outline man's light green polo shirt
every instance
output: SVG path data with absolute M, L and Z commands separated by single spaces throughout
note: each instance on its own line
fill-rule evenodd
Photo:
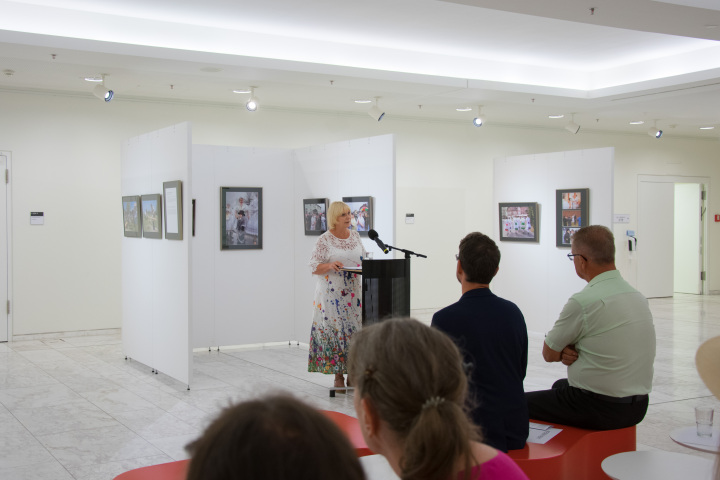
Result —
M 572 296 L 567 302 L 554 326 L 544 341 L 552 350 L 561 351 L 565 346 L 574 344 L 579 357 L 568 369 L 569 385 L 602 394 L 618 397 L 650 393 L 652 385 L 653 366 L 656 350 L 656 339 L 652 316 L 646 298 L 626 282 L 616 269 L 598 275 L 589 282 L 584 289 Z

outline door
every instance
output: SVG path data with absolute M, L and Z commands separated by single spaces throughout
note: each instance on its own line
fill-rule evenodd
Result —
M 645 181 L 638 181 L 638 229 L 636 233 L 637 243 L 637 288 L 645 297 L 672 297 L 674 288 L 674 203 L 675 187 L 674 182 L 665 182 L 661 183 Z
M 702 269 L 702 233 L 703 185 L 695 183 L 675 183 L 674 239 L 674 292 L 693 294 L 702 294 L 702 289 L 701 273 Z

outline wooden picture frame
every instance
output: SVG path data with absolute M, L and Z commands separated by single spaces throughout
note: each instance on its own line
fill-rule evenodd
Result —
M 374 206 L 373 197 L 369 196 L 356 196 L 352 197 L 342 197 L 342 201 L 348 205 L 353 216 L 350 229 L 358 232 L 360 236 L 368 236 L 368 231 L 374 227 Z
M 141 197 L 142 225 L 142 237 L 147 238 L 162 239 L 163 226 L 162 223 L 162 196 L 159 194 L 148 194 Z
M 314 198 L 310 199 L 303 199 L 303 218 L 304 232 L 306 236 L 320 235 L 326 231 L 327 231 L 327 211 L 329 207 L 329 199 L 325 198 Z
M 183 203 L 182 180 L 163 182 L 163 199 L 165 230 L 165 238 L 173 240 L 183 240 Z
M 539 210 L 538 203 L 532 202 L 525 203 L 521 202 L 515 202 L 513 203 L 499 203 L 499 223 L 500 241 L 529 242 L 539 242 Z
M 585 226 L 589 225 L 589 188 L 576 188 L 574 189 L 568 189 L 556 190 L 556 246 L 561 247 L 570 248 L 572 237 L 576 231 Z
M 262 249 L 263 242 L 262 223 L 262 214 L 263 204 L 261 187 L 220 187 L 220 232 L 221 250 Z
M 122 196 L 122 203 L 123 218 L 124 234 L 125 237 L 142 237 L 142 218 L 140 214 L 141 210 L 141 200 L 140 196 Z

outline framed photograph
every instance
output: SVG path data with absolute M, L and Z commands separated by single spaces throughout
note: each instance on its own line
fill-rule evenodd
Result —
M 589 189 L 585 188 L 577 188 L 573 189 L 556 190 L 556 246 L 561 247 L 570 247 L 572 237 L 579 228 L 589 225 Z
M 499 203 L 499 215 L 500 241 L 535 242 L 539 242 L 539 226 L 538 203 Z
M 221 237 L 221 250 L 246 249 L 262 249 L 262 187 L 221 187 L 220 211 L 221 223 L 220 231 Z
M 160 194 L 150 194 L 141 196 L 142 224 L 143 238 L 151 238 L 162 239 L 162 212 L 161 208 L 162 204 L 162 198 Z
M 342 201 L 350 207 L 352 217 L 351 220 L 351 230 L 356 230 L 362 236 L 368 236 L 368 231 L 373 228 L 374 209 L 373 206 L 373 198 L 369 196 L 360 196 L 356 197 L 342 197 Z
M 326 198 L 316 198 L 314 199 L 303 199 L 303 218 L 305 235 L 320 235 L 327 230 L 327 222 L 326 213 L 329 206 L 329 200 Z
M 164 213 L 165 227 L 165 238 L 175 240 L 183 240 L 183 234 L 182 181 L 178 180 L 176 181 L 163 182 Z
M 141 201 L 140 196 L 124 196 L 122 199 L 123 219 L 124 225 L 124 236 L 129 237 L 142 237 L 142 221 L 140 213 L 141 209 Z

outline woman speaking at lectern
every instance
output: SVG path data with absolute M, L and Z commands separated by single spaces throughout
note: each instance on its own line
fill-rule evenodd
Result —
M 310 338 L 308 371 L 335 375 L 334 387 L 345 387 L 345 380 L 343 375 L 347 373 L 347 355 L 353 334 L 361 329 L 361 279 L 359 274 L 341 270 L 361 266 L 362 258 L 367 256 L 358 232 L 350 230 L 352 214 L 349 205 L 338 201 L 330 205 L 327 216 L 329 229 L 319 237 L 312 254 L 309 265 L 317 280 L 313 305 L 313 319 Z

